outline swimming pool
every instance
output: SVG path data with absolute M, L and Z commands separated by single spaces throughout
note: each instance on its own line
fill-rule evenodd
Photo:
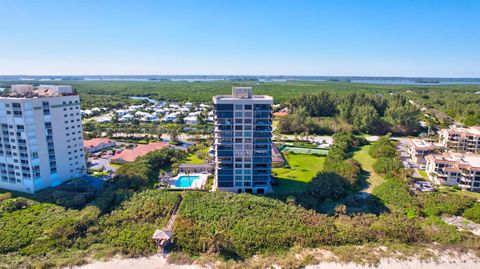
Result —
M 200 176 L 195 176 L 191 175 L 193 176 L 178 176 L 180 177 L 176 180 L 175 185 L 176 187 L 185 188 L 190 188 L 194 181 L 201 179 L 200 178 Z

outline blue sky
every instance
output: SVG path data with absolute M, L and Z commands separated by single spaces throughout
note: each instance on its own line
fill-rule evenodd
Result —
M 226 74 L 251 75 L 319 75 L 401 76 L 480 77 L 480 0 L 450 0 L 399 0 L 395 1 L 345 0 L 294 0 L 234 1 L 182 0 L 158 1 L 134 0 L 130 1 L 88 0 L 0 0 L 0 75 L 19 74 L 73 74 Z

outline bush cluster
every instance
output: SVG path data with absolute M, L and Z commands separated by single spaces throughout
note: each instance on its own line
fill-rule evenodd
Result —
M 256 254 L 268 252 L 281 252 L 289 249 L 293 246 L 314 247 L 325 245 L 360 244 L 371 242 L 398 242 L 407 243 L 428 241 L 423 232 L 417 219 L 408 218 L 402 213 L 394 212 L 378 216 L 370 214 L 351 216 L 330 217 L 295 205 L 289 204 L 263 196 L 256 196 L 248 194 L 239 195 L 221 192 L 211 193 L 189 192 L 185 196 L 179 211 L 179 216 L 174 227 L 174 241 L 177 248 L 192 254 L 208 252 L 218 253 L 228 258 L 246 258 Z
M 98 193 L 96 199 L 80 210 L 72 209 L 46 202 L 38 202 L 24 198 L 14 198 L 8 193 L 0 195 L 0 263 L 8 268 L 17 267 L 59 267 L 73 265 L 88 256 L 94 254 L 98 257 L 112 255 L 119 253 L 129 256 L 144 255 L 151 255 L 157 250 L 151 237 L 155 229 L 161 229 L 166 223 L 174 206 L 179 200 L 179 193 L 163 191 L 152 189 L 143 190 L 156 179 L 159 168 L 167 168 L 177 156 L 182 156 L 182 152 L 170 149 L 163 149 L 157 152 L 150 153 L 128 166 L 133 169 L 128 171 L 122 170 L 120 175 L 107 184 L 103 190 Z M 61 190 L 67 193 L 69 186 Z
M 476 202 L 474 206 L 464 211 L 463 216 L 464 217 L 472 221 L 480 224 L 480 203 Z
M 475 199 L 466 196 L 460 195 L 450 195 L 442 193 L 437 192 L 433 193 L 422 193 L 417 196 L 423 208 L 423 213 L 428 216 L 441 216 L 442 214 L 455 215 L 461 215 L 467 209 L 473 206 L 475 202 Z
M 361 170 L 360 164 L 354 160 L 350 159 L 346 159 L 349 157 L 349 151 L 354 147 L 363 145 L 367 143 L 364 138 L 356 138 L 353 134 L 345 132 L 341 132 L 333 135 L 334 142 L 328 153 L 325 163 L 325 167 L 324 171 L 336 173 L 340 175 L 346 179 L 349 183 L 350 187 L 354 187 L 357 183 L 357 180 Z
M 372 157 L 377 159 L 373 165 L 373 168 L 375 172 L 381 175 L 388 176 L 394 176 L 399 174 L 403 169 L 403 164 L 397 155 L 396 145 L 390 138 L 390 134 L 380 138 L 377 142 L 372 145 L 369 150 L 369 155 Z

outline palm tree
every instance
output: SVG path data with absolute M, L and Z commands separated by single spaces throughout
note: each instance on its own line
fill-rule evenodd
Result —
M 180 131 L 178 126 L 170 126 L 167 131 L 167 132 L 170 137 L 171 142 L 178 142 L 178 138 Z
M 191 188 L 192 183 L 190 179 L 190 171 L 191 173 L 190 169 L 187 169 L 186 172 L 187 178 L 189 182 L 189 186 L 191 186 L 188 188 Z
M 157 133 L 158 140 L 162 140 L 162 136 L 164 132 L 164 130 L 162 126 L 160 125 L 159 125 L 156 130 L 156 135 Z
M 228 242 L 223 231 L 219 231 L 212 227 L 213 228 L 209 231 L 208 248 L 208 252 L 213 253 L 219 253 L 223 250 L 227 248 L 229 243 Z

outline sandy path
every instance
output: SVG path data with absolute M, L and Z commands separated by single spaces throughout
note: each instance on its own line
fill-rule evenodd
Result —
M 72 268 L 76 269 L 132 269 L 130 268 L 139 269 L 198 269 L 202 267 L 194 265 L 176 265 L 168 264 L 165 258 L 161 256 L 155 255 L 156 256 L 137 258 L 131 258 L 125 259 L 115 258 L 108 261 L 96 261 L 89 264 L 84 265 Z

